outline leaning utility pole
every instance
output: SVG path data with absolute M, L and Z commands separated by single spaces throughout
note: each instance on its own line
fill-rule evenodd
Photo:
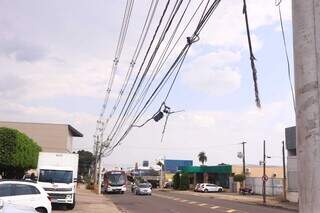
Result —
M 298 183 L 299 197 L 299 212 L 306 213 L 314 213 L 319 212 L 320 206 L 319 198 L 320 196 L 320 171 L 319 167 L 320 163 L 320 89 L 319 81 L 320 77 L 320 5 L 319 0 L 292 0 L 293 26 L 294 61 L 295 75 L 296 112 L 297 148 Z
M 287 191 L 286 187 L 287 189 L 286 185 L 287 187 L 286 180 L 286 172 L 285 157 L 285 148 L 284 141 L 282 141 L 282 150 L 283 166 L 283 200 L 285 201 L 287 200 L 286 195 L 286 189 Z

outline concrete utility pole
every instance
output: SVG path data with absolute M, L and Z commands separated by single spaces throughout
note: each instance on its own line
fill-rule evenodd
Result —
M 241 143 L 243 147 L 243 154 L 242 158 L 243 162 L 243 172 L 244 178 L 246 176 L 246 172 L 245 161 L 245 146 L 246 142 L 243 142 Z
M 293 18 L 293 33 L 294 53 L 295 83 L 296 105 L 297 150 L 298 168 L 299 209 L 300 213 L 314 213 L 319 212 L 320 206 L 319 198 L 320 196 L 320 119 L 320 88 L 319 84 L 320 74 L 320 4 L 319 0 L 292 0 Z
M 265 144 L 265 139 L 263 142 L 263 177 L 266 177 L 266 159 Z M 263 179 L 263 186 L 262 190 L 263 200 L 263 204 L 266 204 L 266 182 L 264 178 Z
M 283 200 L 285 201 L 287 200 L 286 195 L 286 187 L 287 189 L 286 185 L 287 187 L 286 180 L 286 171 L 285 156 L 285 148 L 284 141 L 282 141 L 282 150 L 283 166 Z

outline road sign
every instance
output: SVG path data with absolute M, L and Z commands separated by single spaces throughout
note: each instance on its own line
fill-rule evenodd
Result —
M 266 182 L 267 180 L 268 182 L 268 177 L 269 176 L 266 175 L 262 176 L 262 181 Z
M 238 152 L 237 155 L 238 158 L 242 159 L 243 157 L 243 153 L 242 152 Z

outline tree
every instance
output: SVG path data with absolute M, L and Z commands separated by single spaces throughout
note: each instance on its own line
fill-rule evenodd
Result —
M 207 157 L 205 153 L 205 151 L 204 153 L 203 151 L 199 153 L 198 156 L 199 162 L 203 163 L 201 164 L 204 165 L 204 162 L 207 162 Z
M 27 170 L 31 169 L 35 169 L 37 166 L 39 152 L 41 151 L 41 147 L 34 141 L 25 134 L 15 129 L 5 128 L 1 127 L 0 130 L 0 174 L 2 174 L 4 178 L 21 178 Z
M 92 153 L 88 151 L 84 150 L 81 150 L 77 152 L 79 155 L 79 165 L 78 174 L 84 176 L 88 176 L 89 172 L 90 169 L 94 161 L 94 157 Z

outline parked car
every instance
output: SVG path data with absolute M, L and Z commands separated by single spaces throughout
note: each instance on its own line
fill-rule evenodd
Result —
M 36 213 L 36 210 L 34 208 L 30 207 L 14 205 L 15 204 L 6 203 L 2 200 L 0 198 L 0 213 Z
M 204 183 L 200 184 L 200 186 L 199 191 L 204 192 L 222 192 L 223 190 L 224 189 L 220 186 L 213 184 L 207 183 Z
M 52 208 L 51 206 L 51 202 L 48 195 L 41 186 L 35 183 L 27 181 L 14 181 L 6 180 L 4 181 L 0 181 L 0 198 L 6 203 L 22 206 L 32 207 L 36 212 L 45 213 L 51 213 Z
M 137 184 L 134 190 L 135 194 L 138 195 L 150 195 L 152 194 L 152 190 L 150 186 L 150 184 L 146 183 L 140 183 L 138 184 Z

